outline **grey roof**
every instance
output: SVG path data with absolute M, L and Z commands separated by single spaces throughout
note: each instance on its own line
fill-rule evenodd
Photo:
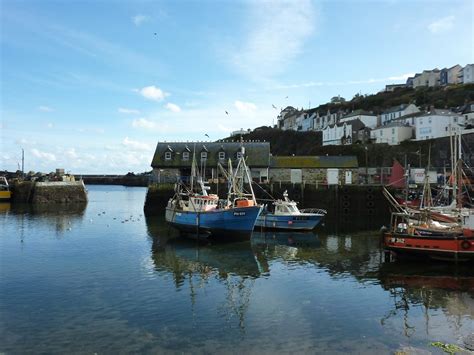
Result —
M 226 165 L 229 158 L 234 162 L 237 160 L 237 153 L 240 152 L 241 142 L 158 142 L 151 165 L 154 168 L 186 168 L 191 166 L 193 151 L 196 155 L 196 160 L 200 165 L 200 160 L 201 152 L 207 152 L 206 166 L 211 167 L 216 167 L 219 160 L 218 153 L 224 151 L 225 153 L 225 160 L 220 163 Z M 270 155 L 270 142 L 244 142 L 245 154 L 247 158 L 246 162 L 249 167 L 268 167 Z M 186 151 L 191 152 L 188 160 L 183 160 L 181 154 Z M 165 156 L 165 152 L 171 152 L 171 159 L 166 161 Z
M 358 109 L 347 115 L 342 117 L 343 118 L 348 118 L 350 117 L 362 115 L 367 116 L 378 116 L 370 112 L 362 110 L 363 109 Z
M 407 106 L 408 108 L 408 104 L 402 104 L 400 105 L 394 106 L 382 112 L 382 114 L 384 114 L 396 112 L 404 110 Z
M 365 128 L 365 124 L 359 119 L 356 119 L 348 121 L 339 123 L 337 123 L 332 125 L 328 125 L 327 128 L 334 128 L 335 126 L 340 127 L 344 126 L 345 125 L 349 125 L 349 123 L 352 127 L 352 130 L 355 131 Z
M 426 114 L 426 112 L 422 111 L 418 112 L 417 112 L 409 114 L 404 115 L 393 120 L 394 121 L 402 120 L 416 117 L 421 116 Z
M 430 111 L 424 113 L 422 116 L 440 115 L 443 116 L 458 116 L 460 115 L 453 112 L 448 109 L 430 109 Z

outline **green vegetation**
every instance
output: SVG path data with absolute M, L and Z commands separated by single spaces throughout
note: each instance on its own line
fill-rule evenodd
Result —
M 422 109 L 429 109 L 432 105 L 436 108 L 451 108 L 461 106 L 470 101 L 474 101 L 474 84 L 460 84 L 443 87 L 424 87 L 415 89 L 411 88 L 398 88 L 391 92 L 380 92 L 376 94 L 368 95 L 364 95 L 356 94 L 350 101 L 337 103 L 328 103 L 317 107 L 322 111 L 327 111 L 328 108 L 332 110 L 338 108 L 349 111 L 360 109 L 378 114 L 391 107 L 403 104 L 413 103 Z
M 434 342 L 430 343 L 431 346 L 439 348 L 445 352 L 449 354 L 455 354 L 460 351 L 463 351 L 464 349 L 456 345 L 447 343 L 443 343 L 438 341 L 439 342 Z

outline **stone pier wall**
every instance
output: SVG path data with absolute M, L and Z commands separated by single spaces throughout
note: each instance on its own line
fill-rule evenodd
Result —
M 61 203 L 87 203 L 87 193 L 84 185 L 82 181 L 74 182 L 36 182 L 24 181 L 22 182 L 17 182 L 12 185 L 12 194 L 13 203 L 29 203 L 38 204 Z

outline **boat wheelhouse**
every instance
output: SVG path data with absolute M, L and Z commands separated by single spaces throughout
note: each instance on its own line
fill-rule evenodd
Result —
M 271 211 L 264 209 L 257 219 L 255 226 L 259 228 L 294 230 L 312 230 L 318 225 L 327 213 L 325 210 L 319 209 L 311 209 L 299 210 L 297 206 L 297 202 L 290 200 L 288 197 L 287 191 L 285 191 L 283 195 L 284 199 L 280 199 L 273 202 L 274 209 Z

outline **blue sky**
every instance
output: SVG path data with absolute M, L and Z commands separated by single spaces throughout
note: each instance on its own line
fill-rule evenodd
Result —
M 427 69 L 474 62 L 473 30 L 474 14 L 473 2 L 469 0 L 423 1 L 393 0 L 381 1 L 343 0 L 335 1 L 217 1 L 28 1 L 0 0 L 1 44 L 1 169 L 16 170 L 21 159 L 21 149 L 25 149 L 25 170 L 48 172 L 60 167 L 75 173 L 114 173 L 148 171 L 157 141 L 208 140 L 205 133 L 213 140 L 225 137 L 233 130 L 273 124 L 278 113 L 272 106 L 314 107 L 339 94 L 350 100 L 356 93 L 376 93 L 386 84 L 404 82 L 408 75 Z

